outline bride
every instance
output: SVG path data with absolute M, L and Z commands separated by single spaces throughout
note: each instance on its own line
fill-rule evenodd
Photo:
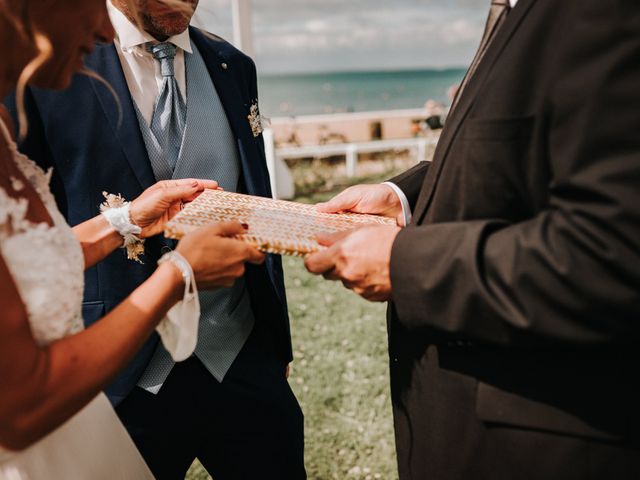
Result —
M 116 309 L 92 327 L 83 331 L 81 313 L 84 269 L 99 262 L 127 240 L 127 244 L 162 232 L 165 223 L 185 201 L 193 200 L 204 188 L 216 188 L 215 182 L 191 180 L 162 182 L 144 192 L 139 198 L 71 229 L 58 210 L 48 186 L 50 176 L 17 151 L 6 110 L 0 112 L 0 303 L 0 480 L 77 479 L 144 479 L 152 476 L 101 390 L 116 376 L 175 305 L 179 303 L 192 280 L 201 288 L 228 286 L 243 273 L 244 262 L 260 263 L 264 256 L 242 242 L 228 238 L 242 232 L 242 225 L 228 224 L 208 226 L 185 237 L 174 252 L 166 257 L 155 273 Z M 44 88 L 65 88 L 82 65 L 82 56 L 98 41 L 110 42 L 114 39 L 104 0 L 0 0 L 0 40 L 9 47 L 0 62 L 0 98 L 27 83 Z

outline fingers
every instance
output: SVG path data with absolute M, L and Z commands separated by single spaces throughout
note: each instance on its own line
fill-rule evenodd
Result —
M 202 189 L 209 189 L 216 190 L 220 189 L 218 182 L 213 180 L 206 180 L 200 179 L 201 180 L 198 180 L 199 184 L 204 188 Z
M 325 246 L 329 247 L 331 246 L 340 240 L 346 237 L 351 234 L 353 230 L 349 230 L 345 231 L 332 233 L 320 233 L 316 235 L 316 239 L 321 246 Z
M 221 190 L 217 181 L 202 179 L 191 179 L 184 179 L 160 181 L 150 188 L 149 190 L 162 190 L 162 193 L 165 199 L 169 199 L 169 201 L 175 201 L 180 200 L 187 203 L 194 200 L 206 189 Z M 175 196 L 176 192 L 186 192 L 181 194 L 177 199 Z M 166 196 L 168 191 L 169 197 Z
M 162 199 L 170 203 L 174 203 L 180 201 L 190 201 L 202 191 L 200 185 L 197 181 L 193 180 L 188 182 L 177 181 L 172 185 L 165 185 L 160 193 L 162 197 Z
M 255 248 L 251 246 L 247 246 L 246 255 L 246 261 L 250 263 L 259 265 L 263 263 L 266 257 L 266 256 Z
M 334 253 L 332 249 L 326 249 L 307 256 L 305 260 L 305 266 L 310 273 L 319 274 L 324 274 L 334 269 L 335 267 Z
M 341 277 L 336 268 L 335 267 L 333 268 L 328 270 L 323 273 L 322 275 L 324 279 L 332 281 L 336 281 L 341 280 Z
M 234 248 L 235 253 L 239 258 L 241 262 L 248 262 L 254 264 L 262 264 L 266 256 L 253 246 L 246 243 L 241 240 L 233 240 L 233 238 L 246 233 L 248 229 L 248 225 L 235 222 L 226 222 L 224 223 L 213 224 L 202 228 L 210 229 L 212 234 L 220 237 L 229 238 L 229 242 L 237 242 Z
M 219 185 L 217 181 L 213 180 L 205 179 L 187 178 L 185 179 L 165 180 L 157 182 L 152 188 L 156 187 L 169 188 L 179 186 L 189 185 L 193 185 L 197 184 L 200 188 L 205 189 L 218 189 Z
M 213 230 L 215 235 L 226 237 L 232 237 L 246 233 L 247 229 L 245 225 L 237 222 L 224 222 L 222 223 L 214 224 L 209 227 Z

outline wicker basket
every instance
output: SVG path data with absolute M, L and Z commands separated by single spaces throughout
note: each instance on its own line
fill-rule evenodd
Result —
M 238 237 L 255 246 L 263 252 L 296 256 L 304 256 L 321 248 L 316 240 L 317 233 L 335 233 L 369 225 L 396 225 L 395 220 L 371 215 L 353 214 L 329 214 L 317 212 L 316 206 L 214 190 L 206 190 L 194 201 L 190 203 L 173 219 L 168 223 L 165 234 L 168 238 L 178 239 L 201 226 L 215 222 L 234 221 L 250 225 L 248 232 Z

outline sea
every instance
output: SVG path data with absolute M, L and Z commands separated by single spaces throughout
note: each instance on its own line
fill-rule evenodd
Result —
M 422 108 L 427 100 L 450 104 L 447 93 L 451 86 L 459 84 L 465 73 L 465 69 L 425 70 L 373 71 L 277 75 L 259 75 L 260 112 L 267 117 L 275 117 L 387 110 Z

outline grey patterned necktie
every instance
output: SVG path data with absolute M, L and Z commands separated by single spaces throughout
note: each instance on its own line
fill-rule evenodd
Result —
M 181 94 L 175 77 L 174 60 L 176 53 L 176 46 L 167 42 L 155 44 L 147 44 L 147 49 L 160 64 L 161 72 L 164 79 L 155 107 L 152 118 L 150 128 L 161 146 L 172 169 L 174 171 L 179 155 L 186 123 L 186 104 Z
M 479 47 L 469 69 L 466 74 L 459 88 L 451 107 L 450 112 L 452 112 L 457 104 L 462 94 L 468 83 L 475 73 L 479 64 L 482 60 L 489 46 L 502 25 L 511 8 L 508 0 L 492 0 L 490 10 L 481 42 Z

